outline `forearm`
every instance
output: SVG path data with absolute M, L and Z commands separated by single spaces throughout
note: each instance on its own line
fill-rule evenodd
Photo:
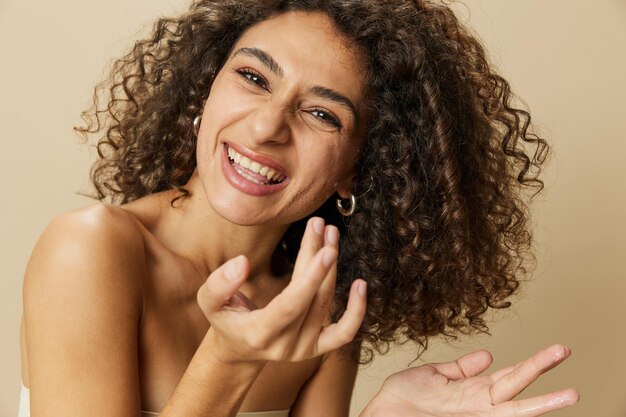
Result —
M 224 363 L 217 359 L 211 351 L 212 347 L 207 337 L 205 337 L 172 395 L 159 417 L 203 417 L 209 415 L 213 417 L 232 417 L 236 415 L 241 404 L 252 384 L 263 368 L 265 362 L 235 363 Z

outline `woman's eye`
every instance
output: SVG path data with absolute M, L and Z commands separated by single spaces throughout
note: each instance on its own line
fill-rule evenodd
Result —
M 248 69 L 241 69 L 236 71 L 239 75 L 243 77 L 247 82 L 255 85 L 260 87 L 264 89 L 269 89 L 266 80 L 259 74 L 255 72 Z
M 309 113 L 320 120 L 324 123 L 335 127 L 338 129 L 342 129 L 342 125 L 338 118 L 333 115 L 329 112 L 322 109 L 315 109 L 309 112 Z

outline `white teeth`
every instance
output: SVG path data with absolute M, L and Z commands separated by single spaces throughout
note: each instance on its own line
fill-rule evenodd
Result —
M 235 167 L 235 170 L 242 176 L 250 181 L 260 185 L 268 185 L 266 184 L 261 182 L 247 174 L 239 167 Z
M 274 170 L 255 161 L 252 161 L 248 158 L 240 154 L 230 147 L 228 147 L 228 154 L 229 158 L 233 160 L 242 167 L 246 168 L 267 178 L 271 181 L 282 181 L 286 179 L 286 177 L 282 176 Z M 244 175 L 247 179 L 253 180 L 248 174 L 248 176 Z M 238 170 L 236 171 L 243 175 L 243 171 Z M 261 183 L 257 181 L 253 182 Z

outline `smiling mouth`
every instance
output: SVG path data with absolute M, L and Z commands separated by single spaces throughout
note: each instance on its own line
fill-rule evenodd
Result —
M 285 181 L 287 177 L 282 175 L 271 168 L 263 165 L 256 161 L 252 160 L 245 156 L 240 154 L 231 147 L 227 145 L 227 154 L 230 164 L 239 175 L 252 182 L 261 185 L 274 185 L 279 184 Z

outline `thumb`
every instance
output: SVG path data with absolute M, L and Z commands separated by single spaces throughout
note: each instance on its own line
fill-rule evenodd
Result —
M 451 380 L 460 380 L 478 375 L 485 371 L 491 364 L 493 360 L 491 355 L 488 351 L 483 350 L 470 353 L 463 356 L 454 361 L 445 363 L 429 364 L 439 372 Z
M 199 289 L 197 293 L 197 301 L 201 309 L 207 318 L 218 311 L 227 304 L 243 283 L 248 274 L 249 267 L 247 259 L 243 254 L 229 260 L 211 273 L 205 282 Z
M 483 350 L 479 350 L 468 354 L 458 359 L 457 361 L 459 365 L 463 370 L 465 376 L 470 377 L 479 375 L 487 369 L 493 362 L 493 358 L 490 352 Z

